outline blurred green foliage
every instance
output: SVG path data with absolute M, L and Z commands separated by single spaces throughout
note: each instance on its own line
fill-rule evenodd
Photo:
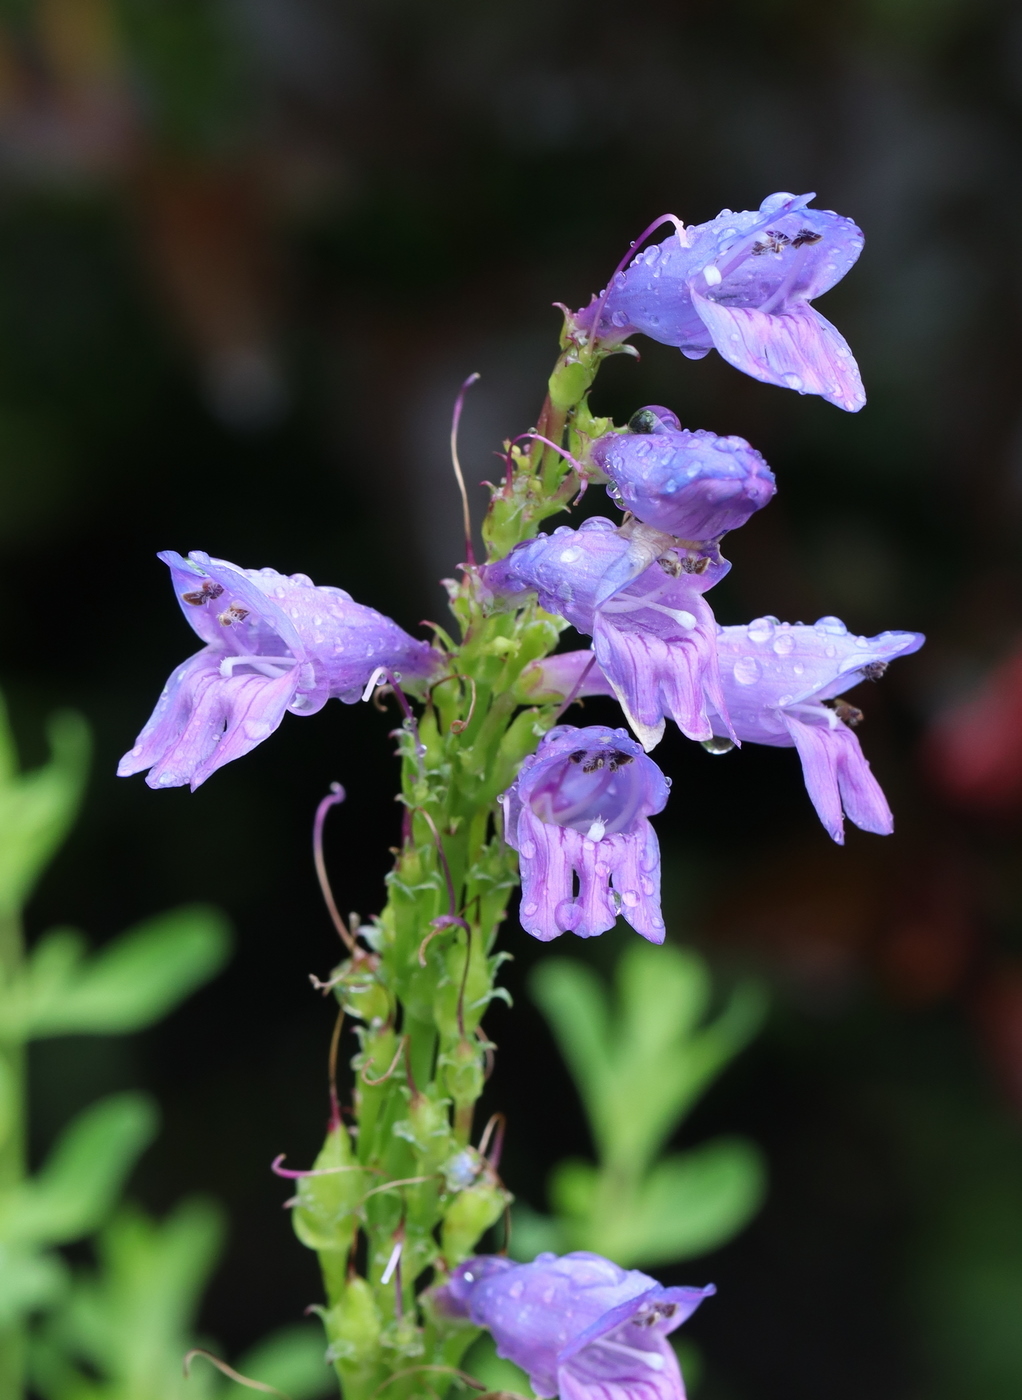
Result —
M 762 1203 L 766 1175 L 761 1153 L 750 1140 L 722 1137 L 680 1153 L 658 1156 L 698 1099 L 758 1030 L 765 1014 L 765 996 L 758 983 L 740 983 L 716 1017 L 708 1019 L 713 992 L 708 966 L 696 953 L 668 945 L 656 949 L 636 939 L 621 956 L 616 969 L 614 1004 L 599 976 L 584 963 L 553 958 L 536 966 L 531 984 L 534 997 L 550 1023 L 586 1108 L 598 1164 L 568 1159 L 556 1165 L 549 1184 L 553 1218 L 518 1210 L 512 1246 L 519 1258 L 530 1258 L 540 1250 L 586 1249 L 607 1256 L 623 1266 L 653 1267 L 686 1259 L 722 1245 L 746 1225 Z
M 185 908 L 148 920 L 89 956 L 83 936 L 64 929 L 45 934 L 25 957 L 18 922 L 21 906 L 73 822 L 84 788 L 89 748 L 88 730 L 78 716 L 62 716 L 50 724 L 52 759 L 34 772 L 20 773 L 14 740 L 0 699 L 0 977 L 0 1394 L 7 1400 L 20 1397 L 26 1369 L 43 1400 L 168 1400 L 188 1394 L 206 1400 L 236 1388 L 213 1370 L 202 1370 L 186 1388 L 181 1359 L 191 1345 L 200 1297 L 222 1246 L 223 1214 L 208 1201 L 185 1201 L 161 1224 L 119 1203 L 126 1179 L 158 1129 L 158 1110 L 149 1095 L 131 1092 L 110 1095 L 82 1110 L 61 1132 L 36 1172 L 25 1171 L 26 1095 L 23 1049 L 33 1039 L 72 1034 L 119 1035 L 146 1027 L 165 1015 L 223 968 L 231 948 L 224 917 L 207 907 Z M 242 1363 L 242 1369 L 289 1393 L 291 1400 L 311 1400 L 333 1389 L 318 1327 L 308 1325 L 273 1335 Z M 95 1235 L 96 1267 L 71 1269 L 58 1247 Z

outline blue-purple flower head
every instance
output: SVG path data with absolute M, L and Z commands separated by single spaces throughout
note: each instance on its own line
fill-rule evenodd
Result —
M 677 1359 L 667 1337 L 690 1316 L 714 1288 L 665 1287 L 638 1270 L 625 1270 L 597 1254 L 578 1252 L 565 1255 L 541 1254 L 530 1264 L 517 1264 L 503 1256 L 481 1256 L 465 1262 L 436 1294 L 439 1308 L 487 1328 L 494 1337 L 498 1354 L 525 1370 L 536 1395 L 564 1400 L 684 1400 L 685 1390 Z
M 807 791 L 828 833 L 838 844 L 844 841 L 844 815 L 861 828 L 877 834 L 890 834 L 894 827 L 890 808 L 861 750 L 855 727 L 862 719 L 862 711 L 838 698 L 862 682 L 879 680 L 892 660 L 915 652 L 924 644 L 923 634 L 895 630 L 872 637 L 852 635 L 838 618 L 824 617 L 811 626 L 783 623 L 772 617 L 761 617 L 746 625 L 718 628 L 716 643 L 728 720 L 712 716 L 715 737 L 798 749 Z M 591 651 L 561 653 L 531 666 L 522 678 L 528 692 L 547 702 L 559 696 L 616 693 Z
M 663 734 L 666 718 L 672 717 L 686 735 L 699 741 L 713 736 L 709 712 L 727 713 L 717 671 L 716 622 L 703 596 L 731 567 L 714 547 L 688 548 L 667 534 L 635 521 L 620 528 L 604 517 L 592 517 L 577 530 L 564 527 L 519 545 L 504 559 L 479 571 L 488 587 L 500 595 L 535 591 L 543 608 L 562 615 L 580 631 L 593 636 L 595 656 L 645 749 L 653 748 Z
M 690 542 L 711 541 L 744 524 L 754 512 L 766 505 L 776 491 L 775 478 L 761 455 L 739 436 L 721 437 L 704 430 L 683 430 L 671 410 L 651 405 L 634 414 L 626 434 L 610 433 L 597 440 L 590 449 L 591 459 L 611 481 L 610 494 L 620 506 L 650 526 Z
M 354 704 L 374 676 L 399 675 L 411 684 L 435 674 L 440 664 L 439 654 L 375 610 L 355 603 L 343 589 L 316 586 L 304 575 L 285 576 L 271 569 L 245 570 L 196 550 L 186 559 L 171 550 L 158 555 L 168 565 L 182 612 L 205 646 L 175 670 L 132 750 L 122 758 L 117 772 L 123 777 L 150 768 L 146 782 L 152 787 L 198 786 L 218 768 L 250 751 L 279 726 L 285 713 L 312 714 L 332 697 Z
M 522 888 L 519 920 L 527 932 L 546 942 L 569 930 L 582 938 L 595 936 L 612 929 L 619 914 L 640 934 L 656 944 L 664 941 L 664 923 L 660 907 L 660 851 L 649 817 L 664 810 L 670 785 L 658 767 L 622 728 L 560 726 L 544 737 L 537 752 L 526 759 L 513 786 L 502 797 L 507 842 L 519 853 Z
M 714 732 L 723 737 L 732 730 L 744 741 L 797 748 L 800 757 L 807 791 L 827 831 L 836 842 L 844 843 L 843 813 L 862 829 L 879 834 L 890 834 L 894 817 L 853 732 L 862 712 L 836 699 L 865 680 L 878 680 L 893 659 L 916 652 L 926 640 L 921 633 L 890 631 L 871 638 L 851 634 L 839 618 L 825 616 L 812 625 L 779 623 L 774 617 L 762 617 L 747 625 L 721 628 L 717 640 L 722 683 L 726 699 L 729 724 L 717 721 Z
M 833 212 L 807 208 L 813 197 L 778 193 L 764 200 L 758 211 L 724 211 L 713 221 L 684 229 L 638 253 L 628 268 L 615 276 L 603 304 L 598 327 L 592 326 L 601 298 L 575 315 L 576 323 L 611 344 L 639 331 L 679 349 L 689 358 L 700 358 L 714 348 L 735 367 L 762 381 L 821 396 L 847 411 L 858 411 L 866 401 L 857 367 L 843 336 L 809 304 L 839 281 L 856 261 L 863 246 L 863 234 L 852 221 Z

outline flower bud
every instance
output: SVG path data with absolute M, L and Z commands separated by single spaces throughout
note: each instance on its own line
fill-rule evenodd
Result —
M 448 1114 L 448 1100 L 437 1099 L 425 1094 L 412 1095 L 407 1118 L 394 1124 L 393 1133 L 411 1144 L 417 1156 L 417 1171 L 425 1175 L 436 1173 L 456 1149 Z
M 470 1186 L 457 1194 L 444 1216 L 441 1237 L 443 1254 L 449 1266 L 454 1266 L 468 1257 L 486 1230 L 496 1223 L 513 1198 L 501 1184 L 495 1173 L 487 1166 L 480 1177 Z
M 370 1025 L 374 1022 L 385 1023 L 392 1019 L 391 997 L 376 975 L 380 960 L 377 954 L 367 954 L 359 948 L 354 958 L 346 960 L 333 973 L 335 995 L 345 1013 Z
M 768 503 L 776 489 L 773 475 L 762 456 L 740 436 L 721 437 L 705 430 L 682 431 L 674 414 L 655 405 L 639 411 L 630 422 L 628 434 L 609 433 L 591 446 L 592 460 L 611 481 L 610 493 L 617 503 L 645 523 L 674 536 L 690 541 L 710 541 L 745 523 L 754 512 Z
M 482 1050 L 478 1043 L 461 1038 L 451 1050 L 438 1056 L 438 1068 L 441 1073 L 445 1090 L 451 1095 L 457 1109 L 463 1109 L 473 1105 L 481 1095 L 484 1083 L 484 1059 Z
M 366 1280 L 354 1275 L 348 1280 L 339 1301 L 322 1315 L 328 1343 L 326 1359 L 335 1364 L 344 1384 L 345 1393 L 359 1394 L 373 1378 L 373 1374 L 379 1364 L 382 1321 L 372 1288 Z
M 350 1137 L 342 1122 L 330 1129 L 312 1170 L 322 1175 L 307 1175 L 299 1179 L 292 1221 L 295 1232 L 301 1242 L 311 1249 L 348 1251 L 352 1240 L 355 1212 L 366 1189 L 364 1171 L 355 1161 Z

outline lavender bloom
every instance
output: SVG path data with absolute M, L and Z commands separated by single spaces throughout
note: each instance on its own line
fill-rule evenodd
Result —
M 525 1369 L 536 1396 L 575 1400 L 684 1400 L 685 1390 L 677 1359 L 666 1336 L 689 1318 L 705 1298 L 715 1293 L 715 1286 L 666 1288 L 638 1270 L 625 1270 L 598 1255 L 581 1251 L 558 1257 L 549 1253 L 540 1254 L 532 1264 L 517 1264 L 502 1256 L 479 1256 L 459 1266 L 437 1294 L 439 1308 L 491 1330 L 499 1354 Z
M 151 768 L 146 781 L 151 788 L 190 784 L 193 790 L 224 764 L 247 753 L 279 726 L 285 713 L 314 714 L 332 696 L 353 704 L 379 667 L 413 680 L 432 675 L 441 661 L 437 653 L 373 609 L 356 604 L 343 589 L 316 586 L 304 575 L 284 576 L 271 569 L 246 570 L 194 550 L 187 559 L 168 550 L 158 556 L 168 565 L 182 611 L 205 646 L 174 672 L 133 749 L 122 758 L 117 771 L 122 777 Z
M 515 783 L 502 797 L 507 842 L 519 852 L 522 887 L 520 918 L 525 931 L 546 942 L 569 930 L 581 937 L 594 937 L 614 927 L 619 911 L 630 925 L 650 942 L 663 943 L 665 932 L 659 903 L 660 857 L 658 841 L 647 817 L 664 810 L 669 782 L 625 730 L 596 725 L 583 729 L 563 725 L 548 732 L 536 753 L 525 760 Z M 573 873 L 578 875 L 579 893 L 573 896 Z
M 735 367 L 764 382 L 816 394 L 849 411 L 858 411 L 866 401 L 857 367 L 843 336 L 809 304 L 840 280 L 859 257 L 864 239 L 855 223 L 834 213 L 806 208 L 813 196 L 777 193 L 764 200 L 759 211 L 724 212 L 708 223 L 691 227 L 637 254 L 628 269 L 615 275 L 597 328 L 592 325 L 600 299 L 578 313 L 575 322 L 613 344 L 638 331 L 681 350 L 688 358 L 701 358 L 713 347 Z
M 768 503 L 776 490 L 774 477 L 761 455 L 739 436 L 720 437 L 706 430 L 683 431 L 676 416 L 667 409 L 651 405 L 633 416 L 628 434 L 609 433 L 595 442 L 590 450 L 592 460 L 611 480 L 610 494 L 620 506 L 650 526 L 688 541 L 711 541 L 744 524 L 753 513 Z
M 879 834 L 891 834 L 894 820 L 881 788 L 873 776 L 853 730 L 862 716 L 856 708 L 839 700 L 833 707 L 826 704 L 864 680 L 878 680 L 891 660 L 918 651 L 926 638 L 915 632 L 886 632 L 871 638 L 852 635 L 838 618 L 823 617 L 812 626 L 782 623 L 765 616 L 745 626 L 720 627 L 716 640 L 729 722 L 711 717 L 716 737 L 798 749 L 807 791 L 829 835 L 840 844 L 844 843 L 843 812 L 860 828 Z M 595 664 L 591 652 L 564 653 L 529 667 L 522 680 L 537 694 L 568 693 L 584 674 L 580 695 L 613 694 L 613 687 Z
M 565 527 L 517 546 L 506 558 L 480 570 L 486 585 L 504 595 L 535 590 L 544 609 L 564 615 L 578 630 L 593 636 L 595 656 L 645 749 L 653 748 L 663 735 L 666 715 L 672 717 L 686 735 L 699 741 L 713 736 L 708 713 L 727 714 L 716 661 L 716 621 L 703 595 L 731 568 L 715 548 L 687 548 L 670 536 L 634 521 L 620 529 L 603 517 L 593 517 L 576 530 Z
M 827 831 L 837 843 L 844 843 L 843 812 L 860 828 L 883 835 L 893 832 L 893 818 L 880 786 L 872 774 L 852 727 L 862 718 L 860 711 L 840 701 L 833 708 L 825 704 L 866 679 L 877 680 L 892 659 L 918 651 L 926 638 L 915 632 L 886 632 L 871 638 L 852 635 L 838 618 L 822 617 L 813 626 L 785 624 L 766 616 L 744 626 L 722 627 L 717 639 L 722 679 L 731 723 L 741 739 L 777 746 L 794 746 L 798 750 L 807 791 Z M 723 737 L 728 731 L 720 720 L 714 722 L 715 733 Z

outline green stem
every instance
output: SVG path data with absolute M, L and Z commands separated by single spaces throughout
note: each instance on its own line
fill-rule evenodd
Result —
M 349 1159 L 364 1170 L 304 1179 L 294 1221 L 301 1237 L 318 1249 L 330 1304 L 324 1321 L 346 1400 L 368 1400 L 386 1383 L 385 1400 L 418 1400 L 443 1395 L 445 1369 L 457 1365 L 477 1330 L 433 1314 L 427 1297 L 416 1303 L 415 1282 L 430 1268 L 437 1280 L 476 1250 L 482 1237 L 502 1216 L 511 1197 L 472 1142 L 476 1109 L 493 1049 L 481 1032 L 500 960 L 491 953 L 517 871 L 517 860 L 500 838 L 496 799 L 557 712 L 552 704 L 522 711 L 516 688 L 522 667 L 554 649 L 559 629 L 527 596 L 516 609 L 493 609 L 475 571 L 469 571 L 451 601 L 463 637 L 450 653 L 450 675 L 435 684 L 418 724 L 419 748 L 407 731 L 398 739 L 402 760 L 402 800 L 411 816 L 391 874 L 387 904 L 375 924 L 362 930 L 374 949 L 338 969 L 337 995 L 348 1016 L 362 1027 L 354 1097 L 355 1142 L 336 1124 L 316 1166 Z M 489 559 L 500 557 L 564 507 L 577 488 L 577 477 L 559 452 L 537 443 L 515 455 L 511 477 L 494 490 L 485 528 Z M 566 329 L 538 428 L 554 444 L 583 431 L 576 424 L 595 374 L 603 352 L 581 346 Z M 355 1256 L 364 1278 L 347 1268 L 355 1222 L 366 1244 Z

